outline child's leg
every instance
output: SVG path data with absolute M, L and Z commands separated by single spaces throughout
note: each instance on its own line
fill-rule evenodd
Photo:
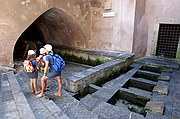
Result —
M 34 93 L 33 83 L 33 79 L 31 77 L 30 80 L 30 84 L 31 92 Z
M 35 91 L 36 94 L 40 92 L 38 92 L 37 82 L 37 78 L 34 78 L 33 81 L 33 87 Z
M 40 98 L 44 96 L 45 94 L 44 93 L 45 87 L 45 83 L 48 79 L 48 77 L 44 75 L 45 76 L 42 76 L 41 80 L 41 84 L 42 90 L 41 88 L 41 93 L 36 96 L 38 98 Z

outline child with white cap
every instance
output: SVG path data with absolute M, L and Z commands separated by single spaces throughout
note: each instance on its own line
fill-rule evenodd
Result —
M 30 84 L 31 92 L 37 94 L 41 92 L 38 91 L 37 82 L 38 72 L 37 68 L 38 70 L 38 65 L 36 59 L 36 54 L 34 50 L 30 50 L 29 49 L 27 58 L 23 63 L 24 67 L 26 72 L 27 72 L 27 74 L 30 79 Z

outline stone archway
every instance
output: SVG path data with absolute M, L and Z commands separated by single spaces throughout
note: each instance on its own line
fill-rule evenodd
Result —
M 24 55 L 28 53 L 25 53 L 25 47 L 23 43 L 24 38 L 25 39 L 29 41 L 29 40 L 34 42 L 39 50 L 44 44 L 48 43 L 52 44 L 53 47 L 65 47 L 74 48 L 83 49 L 87 46 L 87 42 L 86 37 L 84 33 L 81 29 L 79 25 L 75 22 L 71 16 L 70 16 L 64 11 L 60 9 L 55 8 L 51 8 L 38 17 L 21 35 L 17 41 L 14 48 L 13 59 L 14 63 L 16 61 L 25 59 Z M 39 41 L 41 42 L 41 46 L 39 48 L 37 42 Z
M 2 1 L 0 5 L 0 43 L 1 41 L 0 48 L 0 65 L 3 66 L 14 67 L 14 48 L 16 47 L 17 43 L 22 36 L 26 30 L 30 29 L 32 24 L 38 29 L 42 32 L 42 36 L 45 43 L 52 43 L 52 45 L 64 45 L 72 47 L 89 49 L 88 47 L 86 39 L 91 39 L 91 7 L 89 2 L 82 0 L 78 1 L 56 0 L 44 1 L 40 0 L 36 0 L 30 1 L 25 0 L 21 1 Z M 64 20 L 63 24 L 58 24 L 63 22 L 60 20 Z M 58 16 L 62 16 L 59 19 Z

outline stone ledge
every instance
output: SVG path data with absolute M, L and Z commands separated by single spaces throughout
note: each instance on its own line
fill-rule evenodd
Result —
M 69 91 L 73 92 L 77 92 L 84 89 L 88 84 L 92 83 L 96 83 L 101 81 L 103 77 L 104 78 L 107 77 L 114 72 L 118 72 L 116 71 L 121 70 L 124 68 L 125 68 L 125 64 L 124 61 L 120 60 L 113 60 L 113 61 L 105 63 L 89 69 L 79 73 L 77 73 L 73 76 L 68 78 L 67 80 L 66 78 L 66 86 Z

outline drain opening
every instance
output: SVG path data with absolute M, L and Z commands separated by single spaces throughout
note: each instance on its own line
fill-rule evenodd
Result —
M 105 78 L 100 79 L 94 83 L 92 84 L 99 86 L 99 87 L 103 87 L 105 83 L 106 83 L 122 75 L 126 73 L 132 69 L 134 68 L 132 67 L 128 67 L 122 70 L 120 70 L 110 74 L 108 77 L 103 77 Z M 104 73 L 106 73 L 105 71 Z
M 86 86 L 88 87 L 85 87 L 83 91 L 80 91 L 73 96 L 75 98 L 80 101 L 80 100 L 86 96 L 86 95 L 95 93 L 98 89 L 95 88 L 91 86 Z
M 120 90 L 118 91 L 109 99 L 107 103 L 108 103 L 121 108 L 127 109 L 133 112 L 140 114 L 144 116 L 146 116 L 146 112 L 144 108 L 146 104 L 146 103 L 151 99 L 140 96 L 127 92 L 125 92 Z
M 158 81 L 158 77 L 161 75 L 157 73 L 149 72 L 140 70 L 136 72 L 132 77 L 137 78 L 141 78 L 153 81 L 157 82 Z
M 156 56 L 163 56 L 169 58 L 176 58 L 176 54 L 178 46 L 179 39 L 180 33 L 180 25 L 178 24 L 160 24 L 159 32 L 158 37 L 157 47 Z
M 143 94 L 148 94 L 152 95 L 152 91 L 155 85 L 154 84 L 150 84 L 145 82 L 138 81 L 138 80 L 131 79 L 127 81 L 123 87 L 124 88 L 126 88 L 134 92 L 139 92 Z

